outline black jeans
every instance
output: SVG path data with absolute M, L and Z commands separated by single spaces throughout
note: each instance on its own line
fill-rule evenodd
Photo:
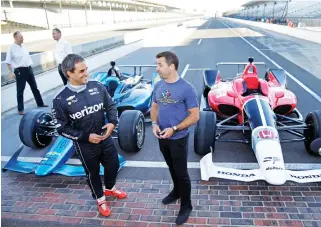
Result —
M 180 197 L 181 199 L 181 205 L 186 206 L 191 206 L 191 183 L 187 168 L 188 144 L 188 135 L 182 138 L 174 140 L 166 139 L 159 139 L 159 143 L 160 149 L 169 168 L 170 173 L 173 181 L 174 187 L 175 196 Z
M 91 190 L 93 199 L 97 199 L 100 198 L 104 195 L 102 186 L 102 182 L 99 174 L 100 168 L 100 162 L 104 168 L 104 184 L 107 189 L 111 189 L 116 183 L 116 178 L 119 167 L 119 162 L 117 150 L 111 135 L 110 137 L 98 144 L 93 144 L 89 142 L 83 143 L 78 142 L 74 141 L 75 150 L 79 157 L 81 161 L 87 176 L 87 182 Z
M 68 80 L 66 76 L 64 74 L 62 70 L 62 67 L 60 63 L 58 66 L 58 71 L 60 75 L 64 85 L 66 85 Z
M 17 99 L 18 107 L 18 111 L 23 111 L 24 109 L 24 97 L 23 97 L 26 84 L 27 81 L 29 85 L 34 96 L 37 106 L 43 106 L 44 104 L 40 92 L 37 87 L 37 85 L 32 68 L 30 67 L 20 67 L 16 69 L 15 68 L 14 72 L 16 76 Z

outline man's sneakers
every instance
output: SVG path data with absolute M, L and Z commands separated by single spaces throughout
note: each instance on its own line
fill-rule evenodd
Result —
M 107 202 L 104 198 L 103 200 L 97 200 L 97 204 L 99 212 L 101 215 L 106 217 L 110 215 L 111 214 L 111 210 L 109 208 L 107 204 Z
M 106 201 L 105 196 L 111 196 L 115 197 L 119 199 L 123 199 L 127 197 L 127 193 L 124 192 L 120 190 L 117 190 L 114 186 L 111 190 L 105 189 L 104 192 L 104 196 L 98 199 L 97 200 L 97 204 L 99 212 L 101 215 L 106 217 L 110 215 L 111 213 L 111 211 L 108 206 Z
M 119 190 L 114 187 L 111 190 L 107 189 L 104 190 L 104 195 L 107 196 L 111 196 L 115 197 L 119 199 L 123 199 L 127 197 L 127 193 L 123 191 Z

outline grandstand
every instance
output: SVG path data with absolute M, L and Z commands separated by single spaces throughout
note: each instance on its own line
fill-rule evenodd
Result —
M 235 11 L 229 12 L 225 12 L 223 15 L 227 17 L 239 18 L 253 20 L 259 20 L 269 18 L 281 20 L 288 19 L 311 18 L 321 18 L 321 0 L 316 1 L 304 0 L 251 0 L 244 4 L 243 4 L 241 9 Z
M 9 33 L 17 29 L 24 31 L 30 31 L 47 29 L 51 29 L 57 27 L 61 28 L 103 24 L 122 23 L 146 20 L 169 19 L 185 16 L 186 13 L 179 11 L 177 8 L 160 3 L 154 0 L 68 0 L 1 0 L 1 22 L 2 33 Z

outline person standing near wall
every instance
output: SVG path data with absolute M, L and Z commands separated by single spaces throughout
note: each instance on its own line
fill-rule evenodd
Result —
M 20 115 L 24 115 L 24 96 L 23 98 L 26 81 L 29 85 L 33 94 L 38 107 L 48 107 L 48 105 L 45 105 L 39 90 L 38 91 L 37 85 L 33 71 L 31 66 L 33 63 L 28 51 L 22 44 L 24 40 L 22 35 L 20 31 L 16 31 L 13 35 L 14 38 L 14 42 L 9 48 L 6 55 L 6 61 L 8 68 L 9 72 L 9 78 L 16 78 L 17 95 L 18 111 Z
M 67 55 L 72 53 L 72 48 L 70 44 L 66 40 L 62 39 L 61 38 L 61 30 L 57 28 L 54 28 L 52 32 L 53 39 L 57 41 L 56 45 L 55 54 L 56 61 L 58 65 L 58 71 L 60 75 L 64 85 L 66 85 L 68 80 L 66 76 L 64 74 L 62 70 L 61 65 L 63 60 Z

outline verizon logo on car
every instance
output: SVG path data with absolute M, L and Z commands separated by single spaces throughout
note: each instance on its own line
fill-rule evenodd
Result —
M 70 117 L 75 120 L 75 119 L 79 119 L 87 115 L 92 114 L 101 110 L 102 108 L 103 110 L 103 103 L 99 103 L 101 104 L 97 104 L 93 106 L 86 107 L 86 106 L 80 111 L 73 114 L 70 114 Z

